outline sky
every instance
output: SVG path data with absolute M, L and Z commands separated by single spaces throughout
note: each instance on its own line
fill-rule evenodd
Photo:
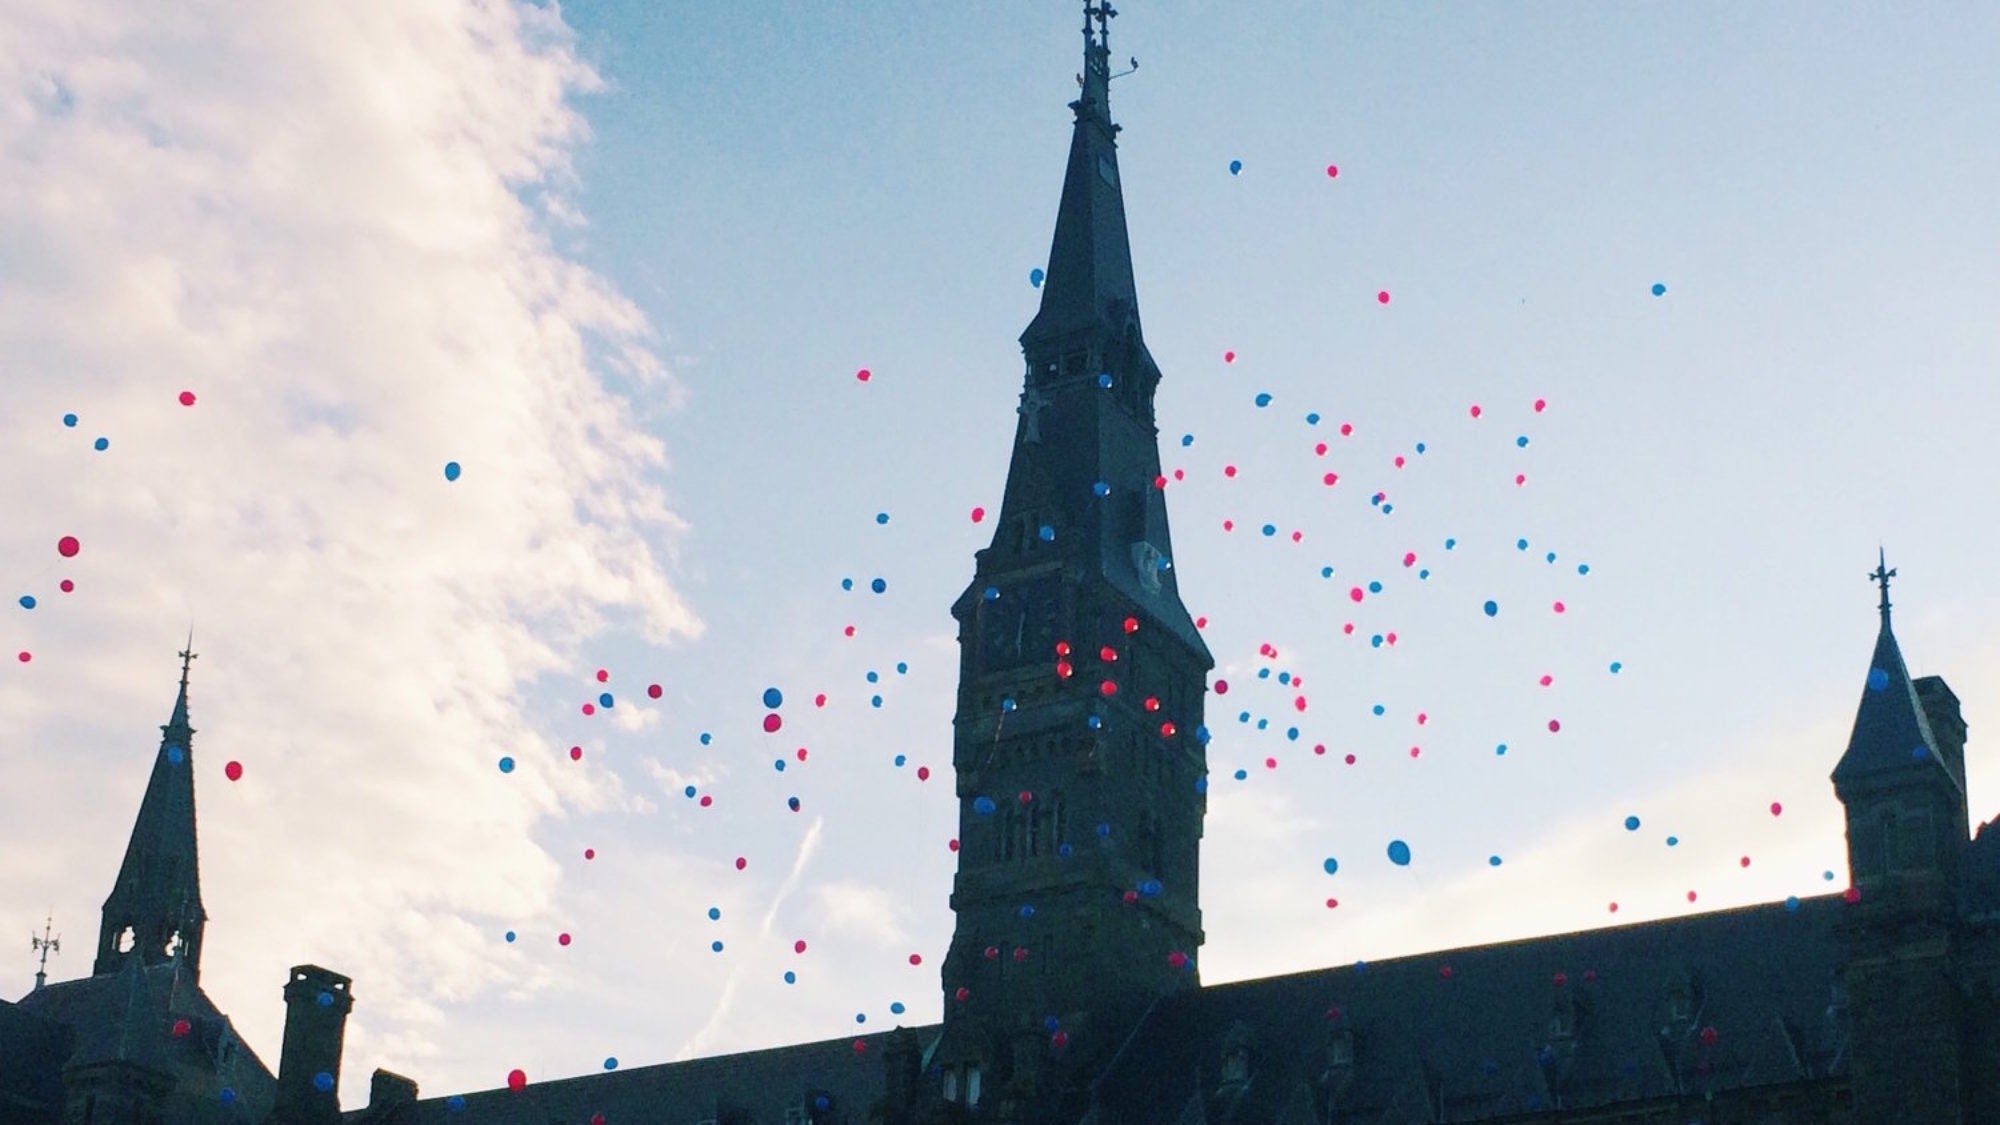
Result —
M 8 996 L 27 992 L 45 916 L 64 938 L 50 978 L 82 975 L 194 629 L 191 707 L 207 927 L 202 985 L 275 1071 L 288 966 L 313 962 L 354 977 L 341 1102 L 361 1106 L 376 1066 L 414 1077 L 427 1096 L 821 1038 L 940 1019 L 956 815 L 949 762 L 957 597 L 999 506 L 1022 372 L 1016 337 L 1034 313 L 1067 149 L 1081 22 L 1073 4 L 477 3 L 312 6 L 0 2 L 0 730 L 0 921 L 18 933 Z M 1869 572 L 1887 549 L 1897 632 L 1913 674 L 1943 674 L 1964 702 L 1973 822 L 2000 805 L 1983 729 L 2000 707 L 2000 530 L 1991 522 L 2000 359 L 2000 120 L 1983 47 L 2000 36 L 1991 5 L 1281 3 L 1130 2 L 1114 25 L 1112 102 L 1146 340 L 1165 373 L 1157 404 L 1179 586 L 1213 650 L 1200 976 L 1212 983 L 1840 890 L 1846 879 L 1840 810 L 1826 777 L 1846 743 L 1878 624 Z

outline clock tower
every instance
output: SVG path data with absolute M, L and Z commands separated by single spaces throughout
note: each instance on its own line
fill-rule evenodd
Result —
M 961 846 L 952 900 L 957 929 L 943 969 L 945 1033 L 932 1060 L 944 1098 L 999 1122 L 1055 1101 L 1110 1054 L 1151 1000 L 1198 982 L 1194 957 L 1202 941 L 1198 894 L 1198 852 L 1205 806 L 1203 699 L 1212 659 L 1178 595 L 1153 410 L 1160 373 L 1143 340 L 1130 259 L 1113 122 L 1108 113 L 1110 3 L 1086 7 L 1085 57 L 1069 155 L 1039 311 L 1020 338 L 1026 367 L 1005 493 L 990 546 L 977 553 L 973 580 L 953 607 L 962 659 L 953 738 Z

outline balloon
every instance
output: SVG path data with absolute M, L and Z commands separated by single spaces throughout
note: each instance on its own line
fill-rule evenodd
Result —
M 1410 863 L 1411 855 L 1409 846 L 1403 840 L 1392 840 L 1388 846 L 1387 853 L 1391 862 L 1399 866 L 1406 866 Z

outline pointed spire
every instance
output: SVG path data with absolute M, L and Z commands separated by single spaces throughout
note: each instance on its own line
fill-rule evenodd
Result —
M 1918 778 L 1933 772 L 1958 787 L 1943 759 L 1891 628 L 1888 582 L 1898 573 L 1887 566 L 1885 553 L 1878 553 L 1878 568 L 1868 576 L 1880 588 L 1880 629 L 1849 744 L 1831 776 L 1838 789 L 1862 778 L 1903 774 Z
M 1085 5 L 1084 63 L 1078 99 L 1069 105 L 1076 115 L 1072 142 L 1039 311 L 1020 339 L 1034 364 L 1036 345 L 1067 345 L 1066 337 L 1107 323 L 1121 331 L 1125 315 L 1136 321 L 1136 296 L 1114 140 L 1120 128 L 1111 119 L 1108 108 L 1109 65 L 1108 26 L 1117 13 L 1107 0 Z
M 200 898 L 193 780 L 192 735 L 188 709 L 188 675 L 193 658 L 190 630 L 188 647 L 179 652 L 182 663 L 178 695 L 169 722 L 161 728 L 162 738 L 116 882 L 104 904 L 95 974 L 114 972 L 128 959 L 152 966 L 178 957 L 198 976 L 201 937 L 206 917 Z

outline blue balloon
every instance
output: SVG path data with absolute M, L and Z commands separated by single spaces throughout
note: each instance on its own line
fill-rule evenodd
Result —
M 606 709 L 611 709 L 614 705 L 614 697 L 610 692 L 600 693 L 598 700 L 599 706 Z
M 1676 847 L 1679 841 L 1677 836 L 1668 836 L 1666 839 L 1667 846 L 1672 847 Z
M 1268 407 L 1272 400 L 1272 395 L 1267 392 L 1256 394 L 1255 401 L 1256 406 L 1260 408 Z
M 714 952 L 719 953 L 723 951 L 724 947 L 724 943 L 720 940 L 716 940 L 711 942 L 711 950 Z
M 702 732 L 699 736 L 699 741 L 702 746 L 710 745 L 712 741 L 712 734 L 708 732 Z
M 99 436 L 93 444 L 94 449 L 98 451 L 105 451 L 109 446 L 108 438 Z
M 1056 532 L 1052 525 L 1043 524 L 1039 529 L 1038 535 L 1041 540 L 1047 542 L 1052 542 L 1056 536 Z
M 974 800 L 974 811 L 980 815 L 992 815 L 996 809 L 995 803 L 990 797 L 980 796 Z
M 987 601 L 995 601 L 1002 595 L 997 586 L 987 586 L 983 592 L 983 598 Z
M 1662 296 L 1666 291 L 1666 287 L 1663 283 L 1655 282 L 1651 288 L 1651 293 L 1656 297 Z
M 865 1023 L 866 1019 L 865 1013 L 857 1013 L 855 1017 L 855 1023 L 860 1024 Z
M 1618 674 L 1622 668 L 1622 662 L 1614 661 L 1609 664 L 1609 671 L 1613 674 Z
M 1018 916 L 1025 920 L 1033 917 L 1036 909 L 1030 904 L 1023 904 L 1019 909 Z
M 1502 865 L 1502 858 L 1496 855 L 1494 855 L 1489 857 L 1489 865 L 1493 867 L 1497 867 Z
M 22 595 L 19 600 L 21 607 L 25 609 L 33 609 L 37 604 L 37 599 L 31 595 Z
M 886 589 L 886 581 L 882 578 L 878 577 L 873 579 L 870 585 L 873 592 L 877 594 L 885 593 Z
M 1797 896 L 1788 896 L 1785 902 L 1786 909 L 1791 912 L 1795 912 L 1799 909 L 1800 901 Z
M 1331 875 L 1336 873 L 1339 865 L 1337 859 L 1333 857 L 1329 857 L 1324 860 L 1323 868 L 1326 874 Z
M 774 710 L 780 707 L 783 702 L 782 692 L 777 687 L 767 687 L 762 695 L 762 702 L 766 708 Z
M 1240 159 L 1232 159 L 1229 165 L 1229 171 L 1232 176 L 1240 174 L 1243 165 Z
M 449 461 L 444 467 L 444 476 L 447 481 L 456 481 L 461 475 L 461 467 L 459 463 L 455 461 Z
M 1496 746 L 1496 756 L 1505 756 L 1508 748 L 1506 743 L 1501 743 Z
M 78 416 L 73 413 L 66 413 L 62 419 L 64 427 L 74 428 L 78 422 Z
M 774 769 L 778 772 L 783 772 L 786 768 L 786 761 L 782 758 L 774 759 Z
M 316 998 L 316 1003 L 321 1007 L 331 1007 L 334 1002 L 334 998 L 331 992 L 327 991 L 321 991 Z
M 1111 490 L 1110 486 L 1107 482 L 1100 480 L 1093 485 L 1093 492 L 1097 497 L 1102 498 L 1108 496 Z
M 1628 815 L 1624 822 L 1625 828 L 1629 831 L 1635 831 L 1641 826 L 1641 819 L 1635 815 Z
M 606 1070 L 613 1070 L 617 1068 L 618 1064 L 618 1059 L 614 1056 L 608 1057 L 604 1060 L 603 1068 Z
M 841 587 L 845 592 L 853 589 L 853 580 L 850 578 L 843 578 L 841 581 Z
M 710 907 L 707 913 L 710 920 L 719 920 L 721 913 L 718 907 Z
M 313 1081 L 314 1087 L 321 1092 L 327 1092 L 333 1090 L 334 1082 L 332 1075 L 328 1072 L 322 1071 L 314 1074 Z
M 447 1100 L 447 1110 L 454 1113 L 463 1111 L 466 1105 L 466 1101 L 463 1095 L 452 1095 Z
M 176 765 L 182 764 L 185 758 L 185 754 L 182 748 L 176 745 L 168 747 L 167 756 L 170 763 Z
M 514 760 L 509 756 L 504 756 L 499 759 L 498 767 L 502 773 L 511 773 L 515 767 Z
M 901 1001 L 891 1003 L 890 1008 L 891 1013 L 899 1015 L 905 1013 L 906 1007 Z
M 505 933 L 504 938 L 507 943 L 514 943 L 517 938 L 516 932 L 510 930 Z
M 1488 599 L 1484 604 L 1483 608 L 1486 615 L 1490 617 L 1497 616 L 1499 608 L 1496 601 Z
M 1108 373 L 1101 373 L 1098 377 L 1097 381 L 1099 388 L 1108 389 L 1113 385 L 1113 377 Z
M 1878 668 L 1872 668 L 1868 674 L 1867 679 L 1867 685 L 1870 690 L 1877 691 L 1885 690 L 1889 681 L 1889 676 L 1885 669 Z M 24 599 L 24 604 L 31 604 L 33 599 Z
M 1529 439 L 1526 435 L 1517 436 L 1517 447 L 1526 448 L 1529 443 Z
M 900 675 L 908 674 L 908 662 L 899 661 L 895 667 L 896 672 Z
M 1403 840 L 1392 840 L 1388 846 L 1387 853 L 1391 862 L 1399 866 L 1406 866 L 1410 863 L 1411 855 L 1409 846 Z
M 1038 267 L 1030 270 L 1029 277 L 1032 286 L 1039 288 L 1045 279 L 1046 275 L 1043 269 Z
M 229 1087 L 224 1087 L 220 1092 L 220 1099 L 224 1105 L 229 1105 L 234 1103 L 237 1095 L 233 1088 Z
M 797 978 L 795 972 L 789 970 L 784 973 L 783 978 L 784 982 L 789 985 L 795 983 Z
M 1181 440 L 1182 447 L 1188 447 L 1192 445 L 1194 441 L 1194 436 L 1190 433 L 1184 434 Z
M 901 768 L 906 764 L 906 756 L 902 754 L 897 754 L 892 762 L 896 767 Z
M 880 525 L 886 525 L 890 520 L 888 512 L 878 512 L 875 517 L 875 521 Z

